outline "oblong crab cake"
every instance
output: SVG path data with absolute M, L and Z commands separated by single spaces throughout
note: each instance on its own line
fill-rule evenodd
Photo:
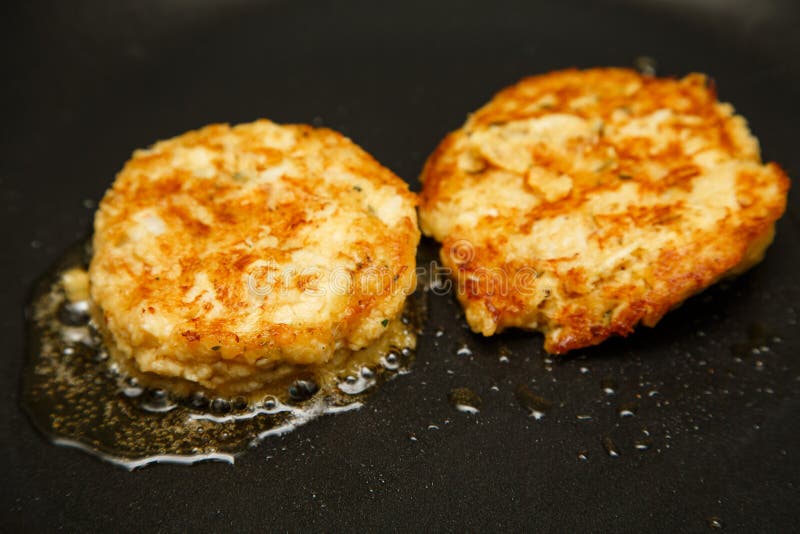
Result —
M 510 327 L 542 331 L 547 352 L 561 353 L 598 343 L 613 335 L 627 335 L 638 322 L 652 327 L 669 309 L 723 277 L 743 271 L 760 261 L 774 234 L 774 223 L 784 212 L 789 181 L 778 165 L 761 163 L 758 142 L 729 104 L 718 103 L 713 85 L 704 75 L 692 74 L 682 79 L 659 79 L 616 67 L 581 70 L 568 70 L 527 78 L 501 92 L 469 118 L 462 128 L 448 135 L 430 157 L 423 170 L 420 215 L 422 230 L 442 242 L 441 259 L 458 280 L 458 296 L 472 330 L 488 336 Z
M 252 393 L 292 375 L 328 365 L 342 365 L 349 357 L 377 345 L 402 342 L 399 318 L 407 296 L 415 287 L 415 253 L 419 238 L 415 198 L 405 183 L 344 136 L 328 129 L 299 125 L 280 125 L 263 120 L 231 127 L 223 124 L 207 126 L 135 152 L 102 200 L 96 216 L 89 279 L 95 319 L 114 360 L 143 382 L 185 393 L 197 388 L 224 395 Z

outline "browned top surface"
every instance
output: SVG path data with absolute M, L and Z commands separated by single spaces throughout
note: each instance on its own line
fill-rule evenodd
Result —
M 420 216 L 423 230 L 443 242 L 442 260 L 457 274 L 462 290 L 459 295 L 472 328 L 487 335 L 514 326 L 544 331 L 547 351 L 562 352 L 597 343 L 613 334 L 626 334 L 640 321 L 652 326 L 670 308 L 737 267 L 745 268 L 757 261 L 770 240 L 774 221 L 783 213 L 789 180 L 776 164 L 761 165 L 758 146 L 741 117 L 735 115 L 731 106 L 717 102 L 714 88 L 703 75 L 693 74 L 679 80 L 645 77 L 626 69 L 566 70 L 528 78 L 502 91 L 468 119 L 464 127 L 447 136 L 430 157 L 423 172 Z
M 414 284 L 415 250 L 419 238 L 414 199 L 406 184 L 352 142 L 334 131 L 299 125 L 280 126 L 265 120 L 239 126 L 211 125 L 136 152 L 117 177 L 100 206 L 95 222 L 94 255 L 90 270 L 92 296 L 120 352 L 136 359 L 141 369 L 179 377 L 189 362 L 203 364 L 191 373 L 212 373 L 225 362 L 264 365 L 282 360 L 294 363 L 324 362 L 337 347 L 360 348 L 381 336 L 387 319 L 394 319 Z

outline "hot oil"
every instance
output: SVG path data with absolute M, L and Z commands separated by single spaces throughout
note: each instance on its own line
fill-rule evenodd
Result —
M 143 385 L 143 381 L 126 373 L 112 360 L 89 319 L 87 295 L 70 281 L 82 275 L 90 256 L 87 242 L 70 249 L 38 284 L 28 309 L 29 333 L 29 358 L 23 382 L 23 403 L 38 428 L 55 443 L 82 449 L 108 461 L 131 469 L 155 462 L 190 463 L 204 460 L 233 461 L 237 454 L 268 436 L 285 433 L 321 415 L 358 409 L 370 391 L 386 380 L 408 371 L 413 359 L 416 336 L 424 309 L 421 292 L 409 298 L 401 320 L 390 323 L 377 348 L 339 356 L 328 367 L 301 370 L 290 380 L 283 380 L 266 388 L 254 397 L 214 398 L 201 390 L 181 397 L 162 389 Z

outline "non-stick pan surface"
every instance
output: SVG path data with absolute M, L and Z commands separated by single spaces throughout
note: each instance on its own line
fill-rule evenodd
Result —
M 6 2 L 2 9 L 2 144 L 0 155 L 3 362 L 0 413 L 0 520 L 3 530 L 242 530 L 481 529 L 701 531 L 718 524 L 730 531 L 792 531 L 800 515 L 800 330 L 800 209 L 796 190 L 764 262 L 742 277 L 692 299 L 657 326 L 561 360 L 546 361 L 539 334 L 510 333 L 486 340 L 469 333 L 452 296 L 429 296 L 429 315 L 412 373 L 385 384 L 360 411 L 319 419 L 286 436 L 270 439 L 240 457 L 235 464 L 157 465 L 129 473 L 78 451 L 52 446 L 35 430 L 19 405 L 19 381 L 25 353 L 24 304 L 36 278 L 72 243 L 89 233 L 93 208 L 132 149 L 210 122 L 243 122 L 258 118 L 329 125 L 347 134 L 419 190 L 416 174 L 436 142 L 497 90 L 523 76 L 571 66 L 631 65 L 637 56 L 653 56 L 661 76 L 703 71 L 716 78 L 721 99 L 733 102 L 762 142 L 764 159 L 778 161 L 792 177 L 800 176 L 797 130 L 800 81 L 800 6 L 791 1 L 511 2 L 339 2 L 171 1 Z M 516 403 L 514 391 L 521 382 L 554 404 L 538 421 Z M 468 386 L 483 399 L 480 414 L 456 412 L 446 399 L 449 389 Z M 423 240 L 420 262 L 435 258 L 435 244 Z M 464 343 L 473 355 L 455 355 Z

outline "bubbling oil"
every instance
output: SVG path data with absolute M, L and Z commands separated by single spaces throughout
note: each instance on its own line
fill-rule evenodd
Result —
M 37 285 L 27 311 L 29 325 L 28 362 L 23 381 L 22 402 L 37 427 L 56 444 L 82 449 L 112 463 L 131 469 L 152 463 L 190 463 L 209 460 L 233 462 L 236 455 L 267 437 L 285 433 L 321 415 L 360 409 L 366 396 L 381 382 L 409 371 L 424 308 L 424 292 L 419 292 L 409 297 L 401 319 L 389 324 L 377 350 L 359 351 L 331 366 L 298 370 L 290 381 L 282 380 L 260 391 L 258 396 L 226 398 L 214 397 L 202 389 L 183 395 L 177 395 L 126 372 L 110 357 L 90 319 L 88 295 L 73 281 L 84 273 L 90 258 L 89 243 L 81 243 L 68 251 Z

